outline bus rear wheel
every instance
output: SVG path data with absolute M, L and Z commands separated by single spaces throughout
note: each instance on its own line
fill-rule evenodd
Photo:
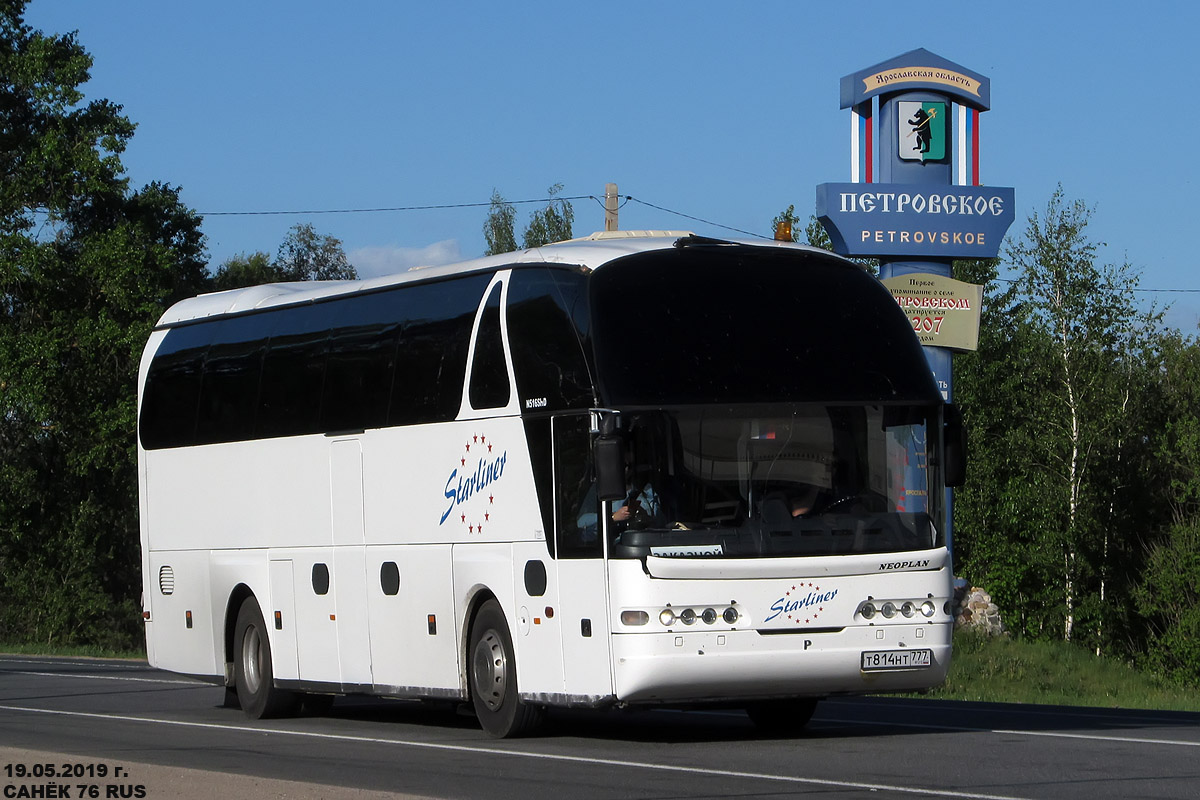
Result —
M 292 693 L 274 687 L 273 667 L 268 634 L 258 603 L 253 597 L 249 597 L 241 604 L 235 625 L 234 646 L 234 662 L 236 694 L 241 707 L 248 718 L 256 719 L 283 716 L 293 711 L 296 704 L 296 696 Z
M 544 710 L 521 700 L 518 693 L 515 653 L 506 620 L 498 603 L 494 599 L 484 602 L 472 622 L 468 660 L 470 694 L 477 718 L 485 731 L 495 737 L 502 738 L 518 736 L 535 728 L 543 718 Z
M 763 733 L 774 735 L 796 735 L 802 732 L 814 714 L 818 702 L 818 698 L 796 698 L 792 699 L 754 702 L 746 706 L 747 714 L 756 727 Z

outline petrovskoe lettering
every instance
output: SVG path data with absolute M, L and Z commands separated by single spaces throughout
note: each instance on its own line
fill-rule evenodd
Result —
M 976 195 L 896 192 L 840 192 L 839 197 L 841 213 L 909 213 L 954 216 L 1001 216 L 1005 213 L 1004 198 L 998 195 L 989 197 Z
M 914 244 L 971 245 L 986 246 L 986 236 L 984 232 L 964 232 L 908 230 L 869 230 L 863 229 L 860 235 L 860 242 Z
M 905 308 L 928 309 L 948 309 L 971 310 L 971 303 L 968 298 L 938 297 L 920 297 L 900 295 L 896 297 L 898 304 Z

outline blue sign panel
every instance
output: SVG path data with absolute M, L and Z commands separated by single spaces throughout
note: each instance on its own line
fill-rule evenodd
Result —
M 918 184 L 825 183 L 817 187 L 816 214 L 830 235 L 835 253 L 857 256 L 939 258 L 991 258 L 997 256 L 1005 233 L 1015 218 L 1013 188 Z
M 841 108 L 851 108 L 877 95 L 922 89 L 936 91 L 974 108 L 986 111 L 990 106 L 990 82 L 988 78 L 924 49 L 920 48 L 842 78 L 841 86 Z

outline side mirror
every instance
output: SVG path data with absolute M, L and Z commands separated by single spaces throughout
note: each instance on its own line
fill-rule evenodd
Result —
M 956 487 L 963 485 L 966 477 L 967 455 L 966 432 L 961 411 L 956 405 L 947 404 L 944 409 L 945 486 Z
M 594 451 L 596 470 L 596 484 L 597 496 L 600 501 L 610 501 L 624 498 L 626 494 L 625 467 L 625 443 L 621 437 L 602 435 L 595 440 Z

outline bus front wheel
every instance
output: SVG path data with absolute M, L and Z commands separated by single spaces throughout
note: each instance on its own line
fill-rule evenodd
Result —
M 292 711 L 296 703 L 295 694 L 274 687 L 273 669 L 269 638 L 258 603 L 253 597 L 249 597 L 242 604 L 237 617 L 234 639 L 234 661 L 236 694 L 241 707 L 246 716 L 255 719 L 283 716 Z
M 491 735 L 500 738 L 517 736 L 529 731 L 539 724 L 544 712 L 542 708 L 522 701 L 518 693 L 515 654 L 509 630 L 501 606 L 493 599 L 485 602 L 480 608 L 471 626 L 469 658 L 469 686 L 473 707 L 482 728 Z

